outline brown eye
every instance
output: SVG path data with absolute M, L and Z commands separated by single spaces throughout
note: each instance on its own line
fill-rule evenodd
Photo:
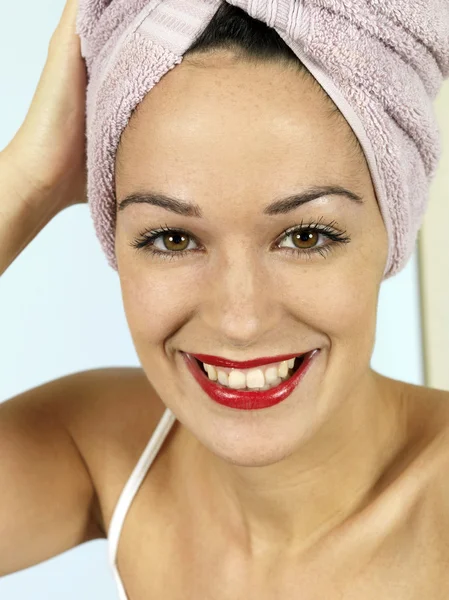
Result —
M 345 233 L 333 230 L 330 225 L 323 226 L 320 223 L 292 228 L 284 233 L 281 240 L 290 241 L 294 237 L 294 247 L 281 245 L 277 245 L 277 248 L 281 248 L 293 253 L 297 256 L 309 257 L 317 253 L 324 257 L 336 245 L 350 243 L 350 238 Z M 129 244 L 134 248 L 148 252 L 161 258 L 174 259 L 183 257 L 193 249 L 187 247 L 193 239 L 191 235 L 181 230 L 174 230 L 166 226 L 157 230 L 148 230 L 141 232 L 139 237 Z M 324 245 L 316 245 L 320 235 L 329 241 Z M 164 247 L 160 247 L 158 243 L 163 243 Z
M 168 250 L 177 251 L 182 251 L 186 249 L 188 245 L 188 236 L 180 232 L 172 232 L 168 233 L 165 233 L 162 237 L 163 242 L 165 246 Z
M 295 245 L 301 249 L 308 249 L 312 248 L 317 244 L 320 233 L 315 231 L 309 230 L 302 230 L 304 231 L 299 231 L 295 233 L 291 234 Z

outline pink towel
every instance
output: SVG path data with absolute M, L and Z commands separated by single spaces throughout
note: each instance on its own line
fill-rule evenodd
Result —
M 239 7 L 276 30 L 333 100 L 357 136 L 367 159 L 381 212 L 389 238 L 389 250 L 384 279 L 391 277 L 403 268 L 413 252 L 428 200 L 429 186 L 440 158 L 440 136 L 433 109 L 433 102 L 445 78 L 449 76 L 449 0 L 265 0 L 228 0 L 228 3 Z M 78 31 L 88 72 L 87 113 L 88 198 L 95 229 L 110 266 L 117 270 L 114 246 L 116 210 L 115 185 L 115 155 L 121 135 L 134 109 L 164 74 L 181 62 L 184 53 L 207 25 L 221 4 L 221 0 L 79 0 Z

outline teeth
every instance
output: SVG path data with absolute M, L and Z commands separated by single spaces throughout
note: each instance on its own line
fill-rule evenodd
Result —
M 228 379 L 228 386 L 234 389 L 242 389 L 247 387 L 246 380 L 246 376 L 242 371 L 234 370 L 229 374 Z
M 219 371 L 218 374 L 218 381 L 223 385 L 229 386 L 228 385 L 228 376 L 225 372 L 221 371 Z
M 289 368 L 287 362 L 288 361 L 283 361 L 280 366 L 279 365 L 278 372 L 280 377 L 284 377 L 287 376 Z
M 263 371 L 259 369 L 255 369 L 248 372 L 245 378 L 245 374 L 243 372 L 242 374 L 245 380 L 245 387 L 252 389 L 264 387 L 265 383 L 266 383 Z
M 213 365 L 209 365 L 205 363 L 203 363 L 203 365 L 207 373 L 208 373 L 209 379 L 216 381 L 218 376 L 217 375 L 217 371 L 215 367 Z M 227 375 L 225 373 L 226 377 L 227 379 Z M 219 382 L 222 383 L 222 381 Z
M 265 381 L 270 384 L 274 382 L 275 380 L 279 378 L 278 368 L 274 366 L 273 366 L 266 368 L 265 375 Z
M 273 365 L 242 371 L 244 370 L 218 368 L 212 365 L 202 363 L 206 371 L 210 380 L 216 381 L 225 386 L 234 389 L 255 389 L 266 390 L 278 385 L 281 381 L 289 376 L 289 370 L 294 367 L 295 358 Z

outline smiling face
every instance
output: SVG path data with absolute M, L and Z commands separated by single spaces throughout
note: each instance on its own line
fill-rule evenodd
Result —
M 374 374 L 369 367 L 374 344 L 378 295 L 387 257 L 387 237 L 364 156 L 356 150 L 351 130 L 342 117 L 331 116 L 328 103 L 309 76 L 273 63 L 248 63 L 224 52 L 202 57 L 200 65 L 192 65 L 187 59 L 165 75 L 146 97 L 123 134 L 117 158 L 116 189 L 118 204 L 133 194 L 159 194 L 197 205 L 191 216 L 176 213 L 148 203 L 129 203 L 117 212 L 116 253 L 125 311 L 132 338 L 144 371 L 161 399 L 202 443 L 218 455 L 235 464 L 269 464 L 295 451 L 355 395 L 367 390 Z M 179 351 L 214 355 L 241 361 L 264 356 L 300 353 L 321 347 L 320 357 L 307 377 L 288 399 L 269 409 L 254 411 L 233 411 L 212 402 L 188 372 Z M 338 186 L 349 193 L 323 195 L 290 211 L 267 214 L 266 207 L 274 202 L 322 186 Z M 143 248 L 145 233 L 163 228 L 171 229 Z M 303 233 L 285 233 L 303 226 Z

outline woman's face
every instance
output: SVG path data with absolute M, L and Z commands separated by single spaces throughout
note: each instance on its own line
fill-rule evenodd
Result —
M 148 203 L 131 203 L 117 211 L 116 252 L 127 322 L 143 369 L 158 395 L 195 437 L 216 454 L 236 464 L 271 464 L 294 452 L 357 391 L 361 392 L 370 375 L 370 360 L 374 344 L 378 295 L 387 257 L 387 237 L 364 156 L 356 151 L 349 126 L 341 116 L 331 116 L 328 103 L 308 76 L 273 63 L 254 64 L 236 60 L 226 52 L 203 57 L 197 65 L 187 59 L 164 76 L 140 106 L 123 135 L 117 158 L 116 188 L 118 204 L 132 194 L 162 194 L 199 207 L 191 215 L 179 214 Z M 317 347 L 322 350 L 305 379 L 286 400 L 273 407 L 257 411 L 234 411 L 213 402 L 201 389 L 184 364 L 180 352 L 210 354 L 240 361 L 261 357 L 302 353 Z M 343 194 L 328 194 L 283 213 L 266 215 L 263 210 L 274 201 L 322 186 L 338 186 L 363 199 L 360 203 Z M 176 238 L 164 233 L 151 245 L 137 249 L 133 244 L 146 241 L 143 233 L 163 227 L 183 233 Z M 300 236 L 285 231 L 302 225 L 328 229 L 339 242 L 313 229 Z

